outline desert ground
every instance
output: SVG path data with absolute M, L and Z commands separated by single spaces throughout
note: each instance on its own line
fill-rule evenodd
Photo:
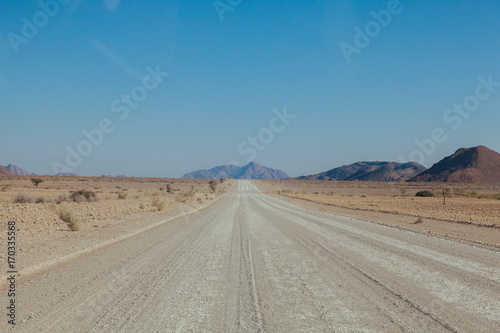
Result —
M 293 180 L 269 181 L 260 180 L 254 182 L 264 193 L 275 196 L 301 206 L 360 219 L 368 221 L 453 240 L 491 249 L 500 249 L 500 185 L 479 185 L 444 183 L 400 183 L 311 181 Z M 431 191 L 435 197 L 416 197 L 415 194 L 420 191 Z M 444 204 L 442 192 L 443 188 L 448 190 Z
M 188 215 L 167 220 L 159 212 L 138 216 L 142 222 L 146 217 L 160 222 L 153 227 L 41 272 L 24 276 L 19 282 L 19 320 L 16 330 L 23 332 L 289 332 L 496 332 L 500 326 L 500 263 L 499 252 L 339 215 L 303 207 L 287 202 L 278 196 L 263 193 L 251 181 L 233 181 L 228 190 L 206 206 Z M 80 232 L 63 231 L 72 236 Z
M 17 248 L 21 276 L 47 267 L 85 253 L 141 231 L 174 217 L 188 215 L 215 200 L 226 191 L 229 184 L 218 184 L 215 193 L 208 185 L 208 180 L 149 178 L 76 177 L 35 176 L 13 176 L 0 178 L 0 248 L 6 248 L 7 230 L 7 221 L 15 221 L 17 230 Z M 61 209 L 65 209 L 78 223 L 78 231 L 72 231 L 69 223 L 61 218 Z M 95 197 L 87 201 L 85 197 L 76 195 L 76 201 L 72 196 L 82 190 L 95 193 Z M 4 268 L 6 253 L 2 249 L 0 253 L 0 262 Z M 44 181 L 35 187 L 30 178 L 40 178 Z M 6 270 L 2 269 L 0 275 L 4 275 Z M 26 201 L 23 203 L 15 203 L 15 201 Z

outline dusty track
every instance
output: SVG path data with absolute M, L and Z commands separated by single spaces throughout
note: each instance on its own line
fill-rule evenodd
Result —
M 180 218 L 60 267 L 20 285 L 19 324 L 15 331 L 30 332 L 260 332 L 309 332 L 313 331 L 328 332 L 495 332 L 500 330 L 500 253 L 360 221 L 301 208 L 262 194 L 248 181 L 236 182 L 232 192 L 201 211 L 186 218 Z M 4 318 L 0 327 L 7 324 Z

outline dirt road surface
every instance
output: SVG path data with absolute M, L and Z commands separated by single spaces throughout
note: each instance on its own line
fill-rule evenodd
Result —
M 18 322 L 15 331 L 26 332 L 494 332 L 500 331 L 500 253 L 370 223 L 301 208 L 262 194 L 250 181 L 237 181 L 229 194 L 201 211 L 186 218 L 180 218 L 33 277 L 21 281 L 19 287 Z M 5 317 L 0 324 L 7 326 Z

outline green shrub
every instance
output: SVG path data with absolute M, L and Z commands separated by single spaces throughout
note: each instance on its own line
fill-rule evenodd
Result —
M 38 187 L 39 184 L 43 182 L 44 182 L 44 180 L 39 178 L 31 178 L 31 182 L 36 186 L 34 187 Z
M 417 192 L 415 196 L 418 197 L 434 197 L 434 194 L 432 192 L 425 190 L 426 191 L 421 191 Z

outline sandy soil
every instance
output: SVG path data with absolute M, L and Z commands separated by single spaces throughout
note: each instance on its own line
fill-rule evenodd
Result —
M 28 332 L 161 332 L 435 332 L 495 332 L 500 328 L 500 253 L 419 234 L 299 207 L 261 193 L 248 181 L 235 182 L 233 191 L 188 218 L 179 218 L 28 279 L 21 282 L 19 331 Z
M 216 193 L 212 193 L 206 180 L 133 178 L 69 177 L 42 177 L 45 181 L 37 188 L 33 187 L 29 177 L 17 177 L 9 179 L 0 179 L 0 186 L 9 184 L 5 190 L 0 192 L 0 250 L 1 276 L 5 275 L 6 243 L 8 221 L 16 221 L 17 237 L 16 243 L 20 274 L 29 274 L 59 262 L 62 258 L 69 259 L 136 233 L 173 218 L 194 212 L 214 201 L 227 189 L 228 184 L 222 184 Z M 96 192 L 98 200 L 94 202 L 63 202 L 56 206 L 66 206 L 79 221 L 80 231 L 71 231 L 66 222 L 62 221 L 51 202 L 62 195 L 70 196 L 72 192 L 83 189 Z M 12 202 L 20 192 L 34 199 L 41 197 L 45 198 L 45 203 L 29 203 L 17 204 Z M 165 208 L 161 211 L 152 203 L 156 200 L 165 202 Z M 165 184 L 170 184 L 173 193 L 167 193 Z M 118 200 L 119 194 L 127 197 Z
M 421 184 L 357 182 L 286 181 L 255 181 L 254 183 L 265 193 L 279 197 L 289 202 L 318 210 L 357 218 L 373 222 L 463 242 L 487 248 L 500 249 L 500 200 L 476 198 L 482 195 L 489 196 L 500 193 L 500 188 L 496 186 L 472 186 L 464 184 Z M 423 190 L 429 190 L 435 193 L 437 197 L 429 198 L 415 198 L 415 193 Z M 440 191 L 443 187 L 450 188 L 450 193 L 447 197 L 445 206 Z M 477 193 L 477 197 L 466 196 L 473 192 Z M 423 219 L 421 223 L 416 223 L 419 218 Z

